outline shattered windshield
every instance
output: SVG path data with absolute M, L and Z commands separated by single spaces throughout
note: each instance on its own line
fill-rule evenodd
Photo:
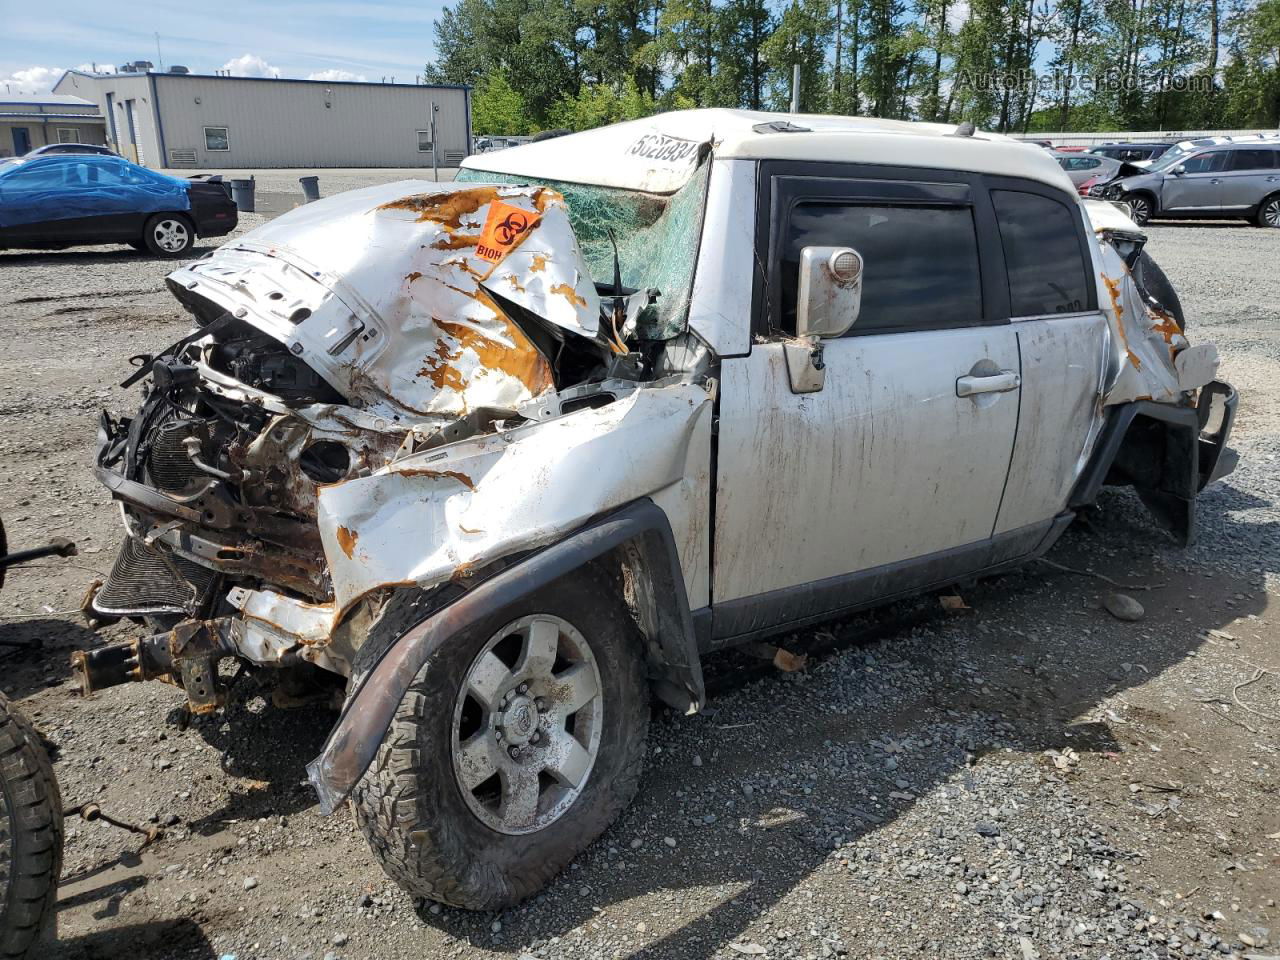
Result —
M 709 164 L 703 164 L 683 187 L 673 194 L 663 195 L 606 187 L 525 177 L 466 168 L 459 171 L 456 181 L 546 186 L 564 195 L 571 223 L 596 283 L 613 283 L 613 248 L 607 232 L 612 227 L 616 238 L 623 286 L 641 290 L 655 287 L 659 292 L 656 317 L 640 324 L 636 335 L 641 339 L 665 341 L 685 329 L 701 227 Z

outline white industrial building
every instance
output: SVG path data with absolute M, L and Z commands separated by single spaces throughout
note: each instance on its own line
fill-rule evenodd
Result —
M 470 89 L 456 86 L 253 78 L 191 74 L 183 66 L 156 72 L 144 61 L 110 74 L 68 71 L 53 88 L 54 94 L 84 98 L 105 118 L 105 135 L 122 156 L 156 169 L 320 168 L 325 167 L 410 167 L 457 166 L 471 151 Z M 434 140 L 431 122 L 433 104 L 435 108 Z
M 33 149 L 53 143 L 77 143 L 106 144 L 104 115 L 92 100 L 77 96 L 52 94 L 0 93 L 0 157 L 20 156 Z

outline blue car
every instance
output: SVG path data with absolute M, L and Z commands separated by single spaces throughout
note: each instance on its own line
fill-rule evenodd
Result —
M 197 237 L 223 237 L 237 226 L 237 211 L 225 186 L 219 181 L 187 180 L 164 175 L 115 156 L 85 155 L 49 155 L 18 159 L 0 165 L 0 248 L 60 249 L 80 245 L 125 243 L 163 257 L 181 257 L 191 249 Z

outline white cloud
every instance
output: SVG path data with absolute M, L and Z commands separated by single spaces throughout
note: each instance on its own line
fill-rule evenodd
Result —
M 9 74 L 0 75 L 0 86 L 6 87 L 8 92 L 17 93 L 45 93 L 50 91 L 52 87 L 65 72 L 64 68 L 54 67 L 35 66 L 17 70 Z
M 311 73 L 305 78 L 309 80 L 328 81 L 347 81 L 366 82 L 367 78 L 364 74 L 357 74 L 349 71 L 338 69 L 331 68 L 320 71 Z
M 229 71 L 232 76 L 249 77 L 279 77 L 280 71 L 259 56 L 247 53 L 239 57 L 223 63 L 222 70 Z

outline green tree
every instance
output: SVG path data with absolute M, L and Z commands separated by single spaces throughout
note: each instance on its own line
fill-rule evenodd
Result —
M 475 87 L 472 98 L 473 128 L 478 133 L 497 135 L 522 135 L 531 132 L 533 125 L 524 99 L 507 81 L 501 72 L 495 70 L 480 79 Z
M 798 63 L 801 67 L 800 106 L 802 111 L 820 113 L 830 109 L 830 76 L 825 63 L 826 51 L 833 41 L 834 17 L 826 0 L 792 0 L 780 15 L 776 28 L 763 45 L 763 58 L 769 69 L 766 84 L 768 105 L 775 110 L 789 110 L 793 66 Z

